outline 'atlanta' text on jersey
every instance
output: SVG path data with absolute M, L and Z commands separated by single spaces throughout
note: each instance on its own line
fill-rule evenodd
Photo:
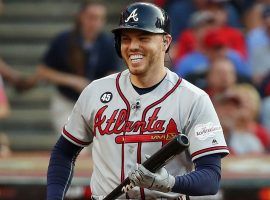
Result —
M 94 122 L 94 130 L 96 134 L 96 129 L 99 129 L 98 130 L 101 135 L 108 134 L 119 134 L 125 132 L 135 132 L 140 131 L 141 133 L 148 132 L 161 132 L 165 130 L 164 123 L 165 125 L 165 120 L 158 120 L 158 114 L 160 110 L 160 107 L 156 108 L 155 109 L 152 115 L 146 120 L 148 121 L 136 121 L 136 122 L 128 120 L 127 111 L 126 109 L 119 110 L 119 109 L 115 110 L 111 116 L 111 117 L 107 118 L 107 117 L 104 113 L 108 106 L 106 105 L 99 109 L 95 117 Z M 105 128 L 102 127 L 103 123 L 107 123 L 106 124 Z

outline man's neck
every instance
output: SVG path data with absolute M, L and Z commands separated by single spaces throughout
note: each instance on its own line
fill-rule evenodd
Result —
M 131 81 L 134 86 L 141 88 L 146 88 L 151 87 L 158 83 L 165 77 L 166 73 L 166 68 L 164 67 L 163 66 L 160 70 L 154 71 L 143 76 L 136 75 L 132 75 L 131 73 Z

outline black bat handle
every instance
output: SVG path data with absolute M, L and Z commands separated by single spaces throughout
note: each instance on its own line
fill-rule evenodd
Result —
M 176 155 L 179 154 L 185 150 L 186 150 L 189 145 L 189 141 L 186 135 L 182 134 L 179 135 L 175 137 L 175 138 L 165 145 L 159 150 L 155 153 L 142 164 L 145 168 L 152 172 L 156 172 L 159 169 L 163 167 L 166 163 Z
M 176 155 L 179 154 L 188 148 L 189 144 L 189 140 L 186 135 L 182 134 L 179 134 L 155 153 L 148 159 L 142 164 L 145 168 L 152 172 L 156 171 L 165 165 L 171 159 Z M 115 199 L 124 193 L 123 188 L 130 184 L 130 181 L 128 177 L 119 185 L 109 194 L 103 199 L 106 200 L 113 200 Z
M 128 177 L 123 181 L 123 182 L 114 189 L 111 193 L 106 196 L 103 200 L 113 200 L 115 199 L 124 193 L 123 188 L 130 184 L 130 181 Z

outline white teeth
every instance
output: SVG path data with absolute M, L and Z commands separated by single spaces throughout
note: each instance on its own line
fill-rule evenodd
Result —
M 141 55 L 132 55 L 129 57 L 133 60 L 134 59 L 140 59 L 144 57 Z
M 135 62 L 139 62 L 143 57 L 142 55 L 131 55 L 130 57 L 131 61 L 135 63 Z

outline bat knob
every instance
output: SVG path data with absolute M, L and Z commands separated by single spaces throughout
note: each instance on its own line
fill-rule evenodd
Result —
M 178 137 L 179 142 L 180 142 L 185 146 L 189 146 L 189 140 L 187 136 L 183 134 L 180 134 Z

